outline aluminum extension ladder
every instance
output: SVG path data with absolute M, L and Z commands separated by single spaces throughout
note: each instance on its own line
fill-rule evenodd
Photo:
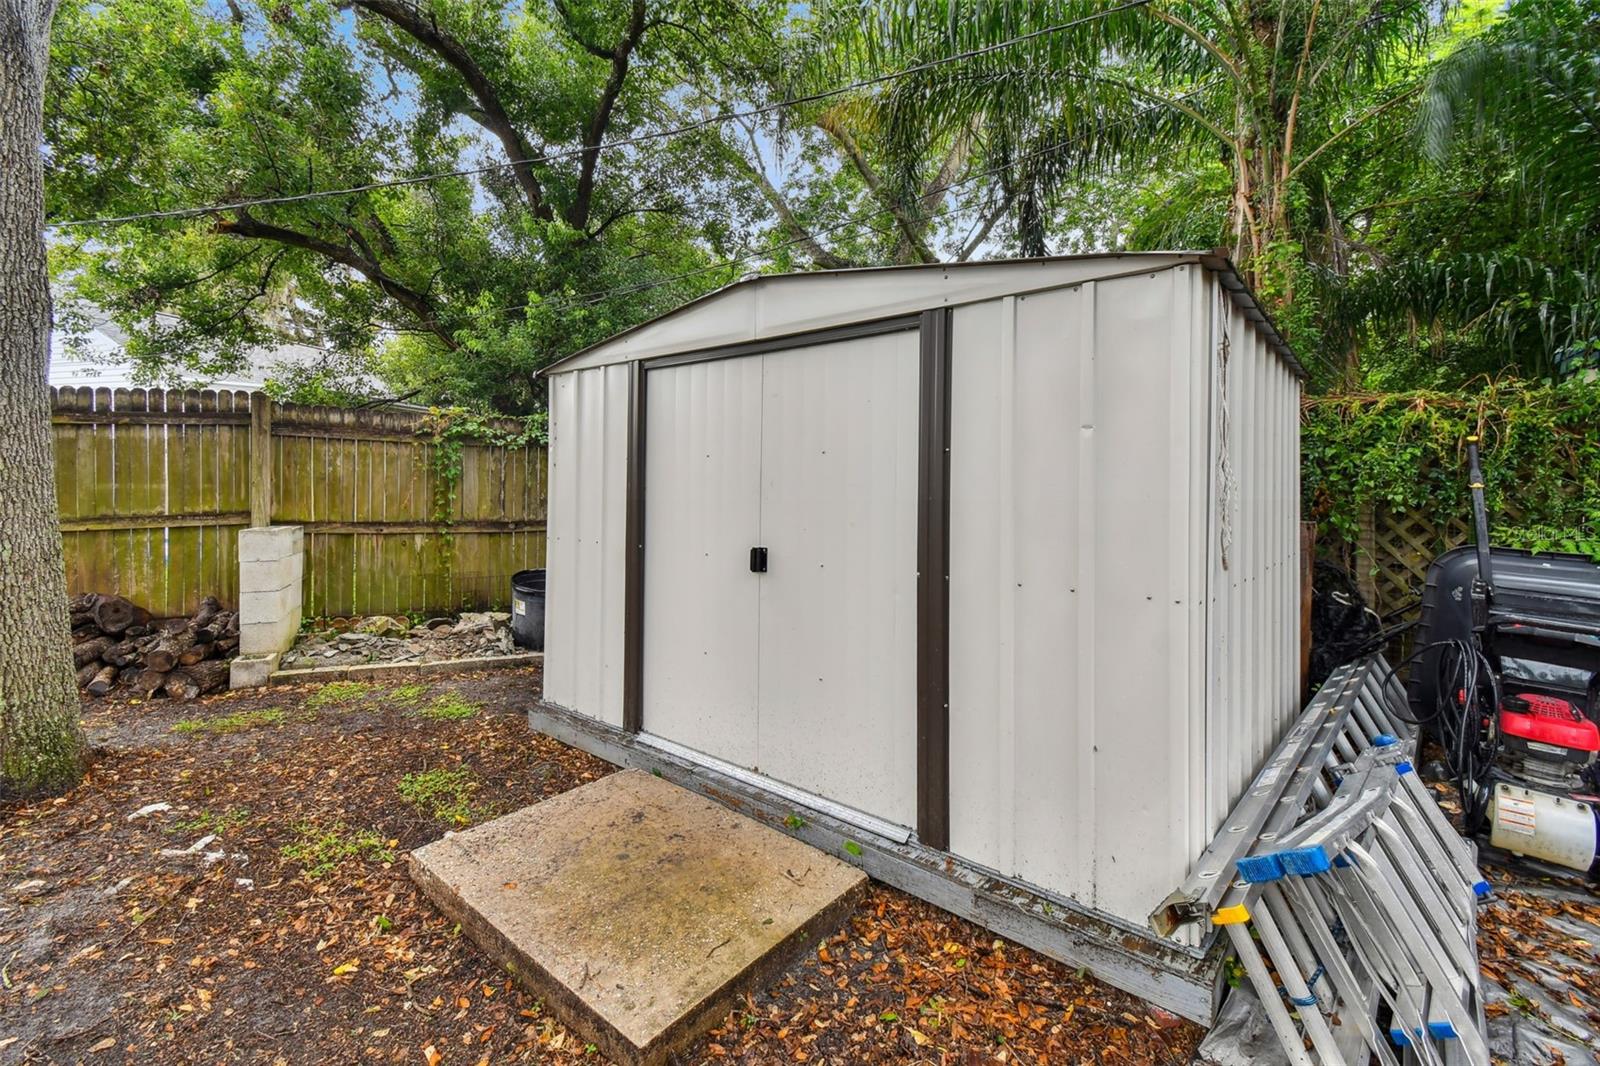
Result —
M 1187 881 L 1151 918 L 1162 932 L 1188 920 L 1205 920 L 1225 932 L 1288 1059 L 1297 1066 L 1365 1063 L 1370 1055 L 1386 1066 L 1408 1063 L 1488 1063 L 1476 952 L 1476 909 L 1488 889 L 1465 842 L 1455 833 L 1411 767 L 1415 739 L 1392 709 L 1403 697 L 1380 656 L 1336 671 L 1263 768 Z

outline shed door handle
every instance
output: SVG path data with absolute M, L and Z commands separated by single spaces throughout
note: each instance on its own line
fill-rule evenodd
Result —
M 750 571 L 756 573 L 766 573 L 768 568 L 768 549 L 762 545 L 750 548 Z

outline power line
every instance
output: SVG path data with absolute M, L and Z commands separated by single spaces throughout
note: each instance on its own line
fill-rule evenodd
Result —
M 56 222 L 46 227 L 55 229 L 116 225 L 144 221 L 190 218 L 252 207 L 282 205 L 393 188 L 407 187 L 450 178 L 477 176 L 527 164 L 542 164 L 595 152 L 599 153 L 680 136 L 729 121 L 760 116 L 854 92 L 949 64 L 983 56 L 1038 38 L 1148 4 L 1152 0 L 1127 0 L 1115 6 L 1006 40 L 837 87 L 742 111 L 709 116 L 680 126 L 611 141 L 594 148 L 576 148 L 476 167 L 361 184 L 344 188 L 256 198 L 220 204 Z

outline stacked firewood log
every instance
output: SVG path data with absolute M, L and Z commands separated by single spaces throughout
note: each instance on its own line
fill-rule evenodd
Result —
M 223 609 L 215 597 L 205 597 L 193 617 L 154 620 L 149 612 L 121 596 L 84 594 L 70 600 L 74 660 L 79 688 L 100 697 L 116 688 L 140 697 L 166 696 L 184 701 L 227 687 L 229 671 L 228 660 L 236 654 L 239 642 L 238 614 Z

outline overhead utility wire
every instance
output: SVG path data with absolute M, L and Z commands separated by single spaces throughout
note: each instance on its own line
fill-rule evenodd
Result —
M 255 198 L 219 204 L 49 223 L 46 227 L 59 229 L 123 224 L 141 221 L 189 218 L 260 206 L 282 205 L 379 190 L 412 186 L 451 178 L 476 176 L 528 164 L 539 164 L 668 139 L 733 120 L 756 117 L 854 92 L 949 64 L 983 56 L 1032 40 L 1143 6 L 1152 0 L 1130 0 L 1112 7 L 999 42 L 833 88 L 742 111 L 709 116 L 680 126 L 611 141 L 594 148 L 577 148 L 542 154 L 537 157 L 499 162 L 478 167 L 399 178 L 336 189 Z

